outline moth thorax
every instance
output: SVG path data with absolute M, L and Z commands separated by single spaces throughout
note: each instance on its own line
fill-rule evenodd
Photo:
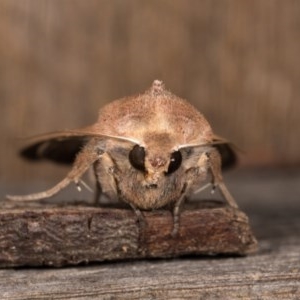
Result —
M 151 87 L 150 92 L 153 96 L 159 96 L 164 94 L 166 90 L 165 89 L 164 83 L 162 81 L 158 80 L 154 80 L 154 81 Z

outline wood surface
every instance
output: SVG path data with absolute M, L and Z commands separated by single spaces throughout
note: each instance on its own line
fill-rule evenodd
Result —
M 248 219 L 241 211 L 225 206 L 219 202 L 208 201 L 199 203 L 202 205 L 186 205 L 180 216 L 180 225 L 178 234 L 174 237 L 171 235 L 173 227 L 173 220 L 171 212 L 165 210 L 161 210 L 143 213 L 145 220 L 141 224 L 131 209 L 84 207 L 85 206 L 48 207 L 42 204 L 38 207 L 20 206 L 0 209 L 0 267 L 29 266 L 54 266 L 58 267 L 100 261 L 151 258 L 174 257 L 190 255 L 243 255 L 255 252 L 257 244 L 249 226 Z
M 300 169 L 266 169 L 237 171 L 226 175 L 226 181 L 242 210 L 246 212 L 249 217 L 251 226 L 259 244 L 258 252 L 251 255 L 239 257 L 223 256 L 201 257 L 193 255 L 179 258 L 130 260 L 98 263 L 73 267 L 57 268 L 8 268 L 0 270 L 0 287 L 1 299 L 231 299 L 286 299 L 298 300 L 300 293 L 300 219 L 300 204 L 299 200 L 300 190 Z M 39 204 L 31 204 L 32 208 Z

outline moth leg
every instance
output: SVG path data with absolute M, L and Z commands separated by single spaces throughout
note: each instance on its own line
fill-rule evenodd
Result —
M 96 160 L 98 160 L 102 153 L 97 153 L 94 148 L 89 145 L 87 145 L 77 156 L 72 169 L 66 177 L 60 182 L 52 188 L 48 190 L 43 192 L 26 195 L 21 196 L 17 195 L 6 195 L 7 199 L 14 201 L 31 201 L 43 199 L 52 197 L 72 182 L 73 182 L 78 186 L 80 182 L 80 178 Z
M 147 222 L 144 215 L 141 210 L 132 204 L 128 202 L 126 202 L 130 205 L 134 212 L 136 216 L 137 224 L 138 242 L 138 252 L 141 253 L 147 253 L 148 250 L 146 246 L 146 237 L 145 233 L 146 233 Z
M 171 235 L 172 237 L 176 237 L 178 233 L 179 228 L 180 210 L 181 205 L 184 201 L 186 197 L 186 193 L 185 192 L 186 186 L 185 186 L 181 196 L 180 197 L 175 203 L 173 210 L 173 229 Z
M 110 200 L 118 200 L 118 191 L 115 171 L 116 167 L 114 162 L 108 153 L 104 153 L 94 164 L 94 172 L 96 180 L 96 189 L 95 196 L 94 201 L 95 199 L 95 204 L 99 204 L 100 196 L 103 194 L 107 195 Z
M 221 157 L 218 151 L 214 149 L 210 152 L 208 154 L 209 167 L 211 171 L 213 179 L 213 189 L 217 188 L 218 186 L 223 196 L 227 202 L 231 207 L 238 208 L 238 206 L 236 202 L 228 190 L 223 180 L 221 169 Z
M 94 199 L 94 203 L 95 205 L 99 205 L 100 203 L 100 199 L 102 192 L 102 188 L 100 183 L 99 172 L 97 171 L 99 167 L 99 160 L 97 160 L 93 165 L 93 169 L 96 181 L 95 190 Z
M 108 153 L 104 153 L 99 160 L 94 163 L 94 168 L 95 176 L 100 188 L 101 188 L 100 192 L 95 194 L 95 200 L 98 202 L 99 197 L 103 194 L 107 195 L 110 200 L 118 200 L 122 199 L 126 203 L 130 205 L 134 212 L 136 216 L 139 223 L 139 227 L 143 229 L 146 225 L 146 220 L 141 210 L 134 205 L 129 201 L 121 197 L 118 186 L 118 182 L 123 179 L 118 175 L 118 168 L 113 160 Z
M 99 205 L 100 201 L 100 198 L 102 193 L 102 189 L 99 181 L 98 180 L 97 178 L 96 181 L 96 185 L 95 189 L 94 202 L 95 205 Z
M 140 226 L 143 228 L 145 228 L 147 223 L 145 218 L 141 210 L 130 203 L 129 203 L 134 212 L 136 216 Z

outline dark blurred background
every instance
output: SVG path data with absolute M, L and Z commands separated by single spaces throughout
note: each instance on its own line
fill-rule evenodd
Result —
M 294 166 L 300 163 L 299 119 L 300 105 L 300 1 L 294 0 L 200 0 L 155 0 L 149 1 L 127 0 L 88 0 L 0 0 L 0 106 L 1 113 L 0 182 L 5 186 L 12 186 L 17 182 L 40 179 L 58 181 L 66 174 L 67 169 L 46 163 L 33 165 L 16 157 L 17 149 L 21 144 L 17 138 L 60 129 L 77 128 L 94 123 L 99 107 L 117 98 L 141 92 L 148 88 L 154 79 L 162 79 L 172 92 L 190 101 L 206 116 L 217 133 L 230 139 L 244 151 L 240 161 L 240 166 Z

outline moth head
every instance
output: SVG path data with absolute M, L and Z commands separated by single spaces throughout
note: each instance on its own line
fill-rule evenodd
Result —
M 181 165 L 182 161 L 182 156 L 180 151 L 178 150 L 170 152 L 159 151 L 155 151 L 155 149 L 145 149 L 145 147 L 138 145 L 134 145 L 129 154 L 129 161 L 133 168 L 142 172 L 147 175 L 155 173 L 159 173 L 163 174 L 167 176 L 173 173 L 179 169 Z
M 174 151 L 174 145 L 171 138 L 169 134 L 165 133 L 149 133 L 144 136 L 143 143 L 142 145 L 136 145 L 130 150 L 129 155 L 129 161 L 132 167 L 142 173 L 145 181 L 145 185 L 151 187 L 157 187 L 159 183 L 167 179 L 168 176 L 170 176 L 180 169 L 182 162 L 182 153 L 178 150 Z

